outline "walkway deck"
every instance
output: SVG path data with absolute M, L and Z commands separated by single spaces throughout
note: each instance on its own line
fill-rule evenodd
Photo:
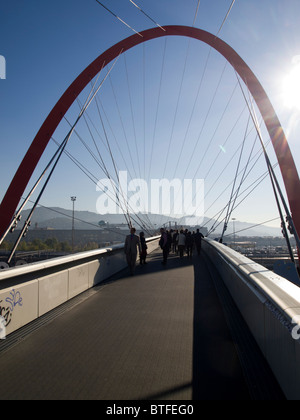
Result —
M 237 343 L 225 319 L 233 316 L 235 324 L 239 318 L 223 310 L 205 257 L 181 260 L 177 257 L 171 257 L 166 267 L 161 266 L 161 253 L 154 253 L 147 266 L 137 267 L 136 276 L 130 277 L 126 270 L 111 281 L 96 288 L 85 300 L 84 295 L 72 309 L 68 308 L 26 336 L 21 341 L 0 354 L 0 399 L 45 399 L 150 400 L 225 400 L 280 399 L 282 395 L 266 366 L 262 366 L 261 358 L 256 349 L 250 349 L 252 360 L 246 363 L 238 357 L 239 350 L 243 353 L 242 344 Z M 258 376 L 254 385 L 249 372 Z M 245 338 L 244 326 L 239 326 L 241 335 Z M 232 308 L 232 302 L 226 300 L 225 306 Z M 246 346 L 253 346 L 248 340 Z

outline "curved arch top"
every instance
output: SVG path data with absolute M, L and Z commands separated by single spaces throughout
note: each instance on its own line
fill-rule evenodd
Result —
M 120 55 L 138 45 L 157 38 L 168 36 L 178 36 L 189 37 L 203 42 L 212 47 L 225 57 L 246 84 L 256 103 L 266 124 L 281 170 L 295 226 L 300 237 L 300 182 L 296 166 L 283 130 L 269 98 L 255 75 L 238 54 L 226 43 L 212 34 L 194 27 L 178 26 L 166 26 L 164 32 L 159 28 L 150 29 L 143 32 L 139 35 L 134 35 L 118 43 L 102 54 L 84 70 L 65 92 L 48 116 L 33 141 L 8 189 L 6 194 L 0 206 L 0 238 L 4 234 L 12 219 L 23 194 L 40 159 L 54 132 L 70 107 L 82 91 L 101 70 Z

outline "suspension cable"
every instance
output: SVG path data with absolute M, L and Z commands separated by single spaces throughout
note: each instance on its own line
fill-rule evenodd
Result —
M 54 208 L 48 207 L 39 203 L 38 206 L 38 207 L 49 210 L 50 211 L 63 216 L 70 219 L 73 219 L 73 216 L 65 213 Z M 90 226 L 99 228 L 99 225 L 91 222 L 88 222 L 84 220 L 77 217 L 74 217 L 74 220 Z M 127 236 L 127 234 L 120 232 L 116 232 L 115 230 L 107 228 L 101 228 L 108 231 L 110 231 L 113 233 L 119 234 L 121 236 Z M 34 203 L 34 201 L 30 200 L 29 201 L 29 202 Z
M 33 214 L 46 188 L 60 159 L 69 140 L 72 134 L 73 130 L 71 130 L 66 138 L 63 143 L 64 143 L 63 147 L 62 147 L 52 168 L 36 200 L 34 205 L 31 210 L 17 239 L 15 243 L 8 259 L 8 263 L 9 265 L 14 255 L 21 240 L 27 232 L 29 228 Z
M 160 25 L 152 18 L 139 6 L 134 2 L 131 0 L 129 0 L 132 4 L 144 14 L 147 18 L 151 20 L 154 24 L 165 32 L 166 32 L 166 29 L 165 29 Z
M 276 218 L 271 219 L 263 222 L 261 223 L 256 224 L 249 227 L 238 230 L 235 232 L 236 234 L 239 233 L 249 230 L 253 229 L 260 226 L 265 225 L 272 222 L 277 221 L 281 218 L 280 217 L 276 217 Z M 224 237 L 228 237 L 232 235 L 230 234 L 226 234 L 228 235 L 224 235 Z
M 292 248 L 288 234 L 284 218 L 279 199 L 277 190 L 276 189 L 275 181 L 273 176 L 271 176 L 271 181 L 274 194 L 276 202 L 280 217 L 281 221 L 282 233 L 287 243 L 288 248 L 291 260 L 295 265 L 296 268 L 296 263 L 293 252 Z
M 132 123 L 133 127 L 134 138 L 136 150 L 138 166 L 139 170 L 139 174 L 140 178 L 142 178 L 141 173 L 140 159 L 138 150 L 137 139 L 136 129 L 134 115 L 132 98 L 130 84 L 129 79 L 129 75 L 126 57 L 126 54 L 124 54 L 124 59 L 126 74 L 126 76 L 128 91 L 130 106 Z
M 96 186 L 101 186 L 105 188 L 104 184 L 101 183 L 95 175 L 94 175 L 80 162 L 69 152 L 66 149 L 64 152 L 69 159 L 91 180 Z M 151 237 L 152 235 L 151 230 L 155 231 L 155 229 L 151 226 L 147 226 L 136 214 L 136 216 L 138 220 L 137 221 L 133 215 L 131 215 L 131 219 L 139 226 L 143 228 L 146 226 L 147 230 L 146 231 Z M 115 197 L 115 195 L 111 196 L 109 191 L 105 191 L 105 193 L 111 201 L 113 201 L 121 210 L 123 214 L 124 215 L 124 210 L 123 210 Z M 58 144 L 53 138 L 52 139 L 56 144 Z
M 232 9 L 234 5 L 235 1 L 236 0 L 233 0 L 229 9 L 225 17 L 217 34 L 216 36 L 217 38 L 220 33 L 227 20 Z
M 61 148 L 65 147 L 64 146 L 64 142 L 66 141 L 66 137 L 65 139 L 62 143 L 59 148 L 51 159 L 50 161 L 43 172 L 36 182 L 26 198 L 24 200 L 22 204 L 18 210 L 15 214 L 7 230 L 4 234 L 0 241 L 0 245 L 1 245 L 7 235 L 12 229 L 15 230 L 19 221 L 21 220 L 21 213 L 30 199 L 33 194 L 42 180 L 46 173 L 49 169 L 53 163 L 55 159 L 60 152 Z M 86 101 L 86 105 L 87 104 L 89 100 L 92 93 L 92 91 L 91 91 Z M 105 80 L 103 80 L 99 88 L 101 87 Z M 101 72 L 100 70 L 97 81 L 99 77 Z
M 15 214 L 8 228 L 2 237 L 0 241 L 0 245 L 2 244 L 9 232 L 16 229 L 18 223 L 21 219 L 21 213 L 37 188 L 38 186 L 56 158 L 64 144 L 64 141 L 59 147 L 58 149 L 40 176 L 37 181 L 32 188 L 20 207 Z
M 191 40 L 190 38 L 188 41 L 188 45 L 185 59 L 183 71 L 179 90 L 176 107 L 172 126 L 171 133 L 169 141 L 168 148 L 166 156 L 168 157 L 171 149 L 171 145 L 173 141 L 174 131 L 179 109 L 179 105 L 182 94 L 183 86 L 184 81 L 187 67 L 187 63 L 190 50 Z M 166 169 L 167 167 L 168 159 L 166 159 L 162 178 L 166 177 L 165 176 Z
M 129 204 L 125 198 L 119 178 L 119 175 L 116 162 L 112 152 L 108 136 L 101 113 L 99 103 L 96 95 L 95 101 L 97 108 L 98 113 L 105 136 L 106 140 L 105 146 L 110 155 L 114 168 L 116 176 L 118 182 L 114 181 L 113 178 L 108 170 L 106 165 L 96 144 L 96 141 L 92 133 L 88 124 L 87 120 L 85 119 L 89 131 L 94 143 L 96 147 L 101 161 L 103 165 L 103 168 L 98 161 L 95 156 L 86 143 L 80 136 L 80 139 L 86 148 L 91 155 L 96 161 L 104 173 L 110 181 L 113 189 L 117 198 L 117 203 L 113 200 L 120 208 L 130 229 L 132 225 L 132 219 L 137 223 L 136 219 L 133 219 L 133 213 L 136 217 L 142 224 L 138 223 L 139 227 L 140 226 L 146 227 L 149 234 L 150 230 L 155 230 L 150 221 L 149 217 L 147 215 L 148 223 L 148 228 L 146 223 L 138 216 Z M 120 193 L 121 193 L 126 210 L 123 207 L 120 200 Z M 130 212 L 129 209 L 130 207 L 132 211 L 132 214 Z M 119 155 L 122 155 L 121 150 Z M 131 172 L 128 170 L 129 174 Z
M 124 158 L 124 155 L 121 150 L 118 142 L 117 142 L 115 134 L 114 134 L 112 125 L 111 125 L 102 103 L 100 102 L 102 113 L 106 117 L 107 123 L 108 123 L 113 136 L 115 140 L 115 142 L 119 152 L 119 156 L 123 159 L 124 164 L 128 173 L 132 180 L 133 178 L 133 177 L 127 163 Z M 152 229 L 154 231 L 155 229 L 150 220 L 148 216 L 147 215 L 148 224 L 148 228 Z M 99 101 L 97 97 L 96 98 L 96 103 L 99 108 L 99 113 L 100 111 Z M 107 148 L 106 144 L 105 147 Z
M 257 138 L 257 136 L 252 147 L 251 155 L 250 155 L 247 163 L 243 170 L 244 174 L 242 178 L 244 183 L 251 173 L 261 157 L 263 153 L 262 151 L 258 152 L 251 158 Z M 234 154 L 224 168 L 223 168 L 211 187 L 207 193 L 206 191 L 205 199 L 209 195 L 226 169 L 230 166 L 233 160 L 241 147 L 241 144 Z M 264 180 L 268 174 L 268 170 L 241 193 L 237 195 L 237 191 L 235 192 L 236 198 L 237 198 L 246 192 L 249 188 L 263 177 Z M 232 185 L 232 181 L 219 195 L 210 206 L 205 210 L 207 211 L 213 206 L 228 189 Z M 246 174 L 246 172 L 250 163 L 255 159 L 258 154 L 259 155 L 252 166 Z M 227 204 L 221 212 L 217 220 L 218 221 L 220 217 L 225 210 L 227 206 Z M 215 215 L 203 226 L 206 226 L 210 220 L 214 219 Z M 257 188 L 258 187 L 254 187 L 251 193 Z M 234 210 L 238 207 L 239 203 L 234 209 Z M 218 211 L 217 215 L 220 213 Z M 239 188 L 240 190 L 241 183 Z M 244 199 L 241 201 L 244 201 L 245 197 Z
M 195 154 L 196 149 L 198 145 L 207 120 L 210 112 L 212 108 L 214 102 L 220 85 L 227 66 L 226 62 L 220 77 L 212 99 L 205 119 L 202 125 L 200 133 L 197 141 L 195 145 L 188 164 L 187 163 L 184 177 L 184 179 L 190 166 L 193 158 Z M 192 119 L 200 93 L 205 74 L 210 56 L 212 50 L 210 49 L 205 65 L 204 69 L 196 97 L 193 107 L 192 113 L 189 121 L 188 126 L 183 143 L 178 160 L 176 166 L 173 177 L 174 178 L 179 165 L 180 159 L 182 155 L 187 137 L 188 131 L 191 124 Z M 197 174 L 204 159 L 204 155 L 194 175 L 193 180 L 195 179 Z M 170 217 L 175 205 L 175 201 L 177 200 L 178 195 L 174 198 L 174 202 L 170 212 Z M 206 150 L 205 155 L 206 155 L 211 144 L 214 136 L 213 136 Z M 185 191 L 186 196 L 189 191 Z M 230 104 L 228 103 L 227 107 Z M 235 86 L 234 92 L 236 88 Z M 231 97 L 229 101 L 230 103 Z M 223 114 L 222 117 L 223 119 Z
M 121 112 L 115 91 L 113 83 L 111 78 L 109 78 L 110 84 L 115 102 L 118 113 L 118 114 L 123 132 L 127 147 L 131 163 L 134 173 L 136 179 L 137 177 L 137 175 L 135 169 L 133 158 L 131 153 L 127 135 L 122 117 Z
M 87 121 L 85 117 L 84 119 L 85 121 L 90 135 L 93 141 L 95 147 L 98 153 L 100 159 L 102 163 L 103 167 L 101 165 L 95 157 L 91 150 L 88 147 L 84 141 L 85 146 L 89 152 L 94 158 L 106 176 L 107 176 L 111 183 L 113 190 L 115 190 L 115 194 L 119 202 L 119 194 L 117 194 L 116 187 L 112 178 L 103 159 L 93 134 Z M 105 147 L 106 147 L 108 152 L 111 154 L 110 144 L 109 144 L 106 131 L 105 129 L 100 111 L 98 107 L 97 97 L 96 95 L 95 99 L 101 123 L 102 123 L 102 127 L 106 138 L 106 142 Z M 119 205 L 119 206 L 124 214 L 126 221 L 129 227 L 131 225 L 130 218 L 127 211 L 126 213 L 121 205 Z M 118 178 L 118 174 L 116 173 L 117 174 L 117 178 Z M 113 160 L 114 166 L 115 164 Z
M 224 148 L 227 144 L 236 127 L 243 115 L 246 108 L 246 106 L 241 112 L 229 133 L 224 143 L 223 142 L 223 146 Z M 222 152 L 222 150 L 220 150 L 209 169 L 204 178 L 205 179 L 207 178 L 210 172 L 211 172 L 217 161 Z M 210 192 L 216 184 L 223 172 L 221 172 L 220 175 L 215 182 L 209 191 Z M 197 174 L 200 169 L 200 165 L 199 165 L 194 175 L 193 180 L 196 178 Z M 237 151 L 234 155 L 230 162 L 231 163 L 236 153 L 237 153 L 241 146 L 240 145 Z M 198 192 L 199 191 L 196 191 L 193 199 L 194 201 Z M 216 130 L 211 139 L 211 143 L 212 141 L 215 136 L 216 132 Z M 227 164 L 225 170 L 230 165 L 228 164 Z M 219 126 L 221 122 L 221 120 L 218 125 Z M 223 118 L 224 113 L 221 117 Z M 206 197 L 208 194 L 207 192 Z
M 227 212 L 225 219 L 225 221 L 220 241 L 221 243 L 228 226 L 228 223 L 232 213 L 232 209 L 231 204 L 233 200 L 234 195 L 234 191 L 238 176 L 242 158 L 243 153 L 247 136 L 248 128 L 249 128 L 250 116 L 249 116 L 247 125 L 241 150 L 239 158 L 235 176 L 233 184 L 232 189 L 231 195 L 228 203 Z M 234 202 L 233 205 L 234 207 Z
M 102 3 L 98 0 L 95 1 L 106 10 L 118 20 L 127 27 L 137 34 L 141 37 L 143 37 L 143 35 L 137 31 L 128 24 L 118 16 Z
M 195 27 L 197 18 L 198 16 L 199 9 L 201 0 L 198 0 L 198 2 L 196 10 L 195 17 L 194 15 L 193 27 Z
M 150 175 L 152 164 L 155 139 L 157 127 L 158 115 L 161 97 L 162 86 L 163 76 L 165 66 L 165 62 L 167 43 L 167 37 L 165 40 L 164 47 L 162 64 L 160 80 L 158 96 L 158 102 L 156 107 L 156 111 L 154 127 L 152 143 L 151 148 L 150 159 L 149 166 L 148 179 L 150 179 Z
M 249 186 L 242 192 L 240 193 L 238 197 L 242 196 L 244 193 L 254 185 L 254 186 L 244 198 L 237 204 L 236 205 L 233 210 L 236 210 L 253 192 L 268 176 L 269 174 L 267 170 L 266 173 L 260 177 Z M 226 209 L 227 205 L 208 221 L 204 226 L 205 226 L 218 215 L 218 216 L 214 223 L 209 231 L 208 236 L 212 233 L 224 222 L 225 218 L 225 216 L 220 222 L 219 220 L 222 215 Z
M 250 97 L 251 109 L 247 100 L 239 78 L 238 79 L 239 83 L 244 97 L 248 107 L 259 137 L 266 161 L 272 183 L 274 181 L 277 190 L 281 200 L 286 213 L 287 221 L 289 227 L 290 233 L 294 234 L 297 244 L 297 245 L 300 250 L 300 240 L 291 215 L 289 208 L 283 195 L 282 191 L 275 173 L 266 150 L 260 129 L 258 125 L 257 119 L 251 98 L 250 94 L 249 97 Z M 249 88 L 248 91 L 249 94 Z M 284 224 L 285 226 L 285 221 Z M 288 242 L 288 238 L 287 239 Z
M 109 152 L 113 165 L 118 183 L 118 187 L 119 193 L 121 188 L 121 192 L 124 203 L 126 207 L 126 215 L 120 200 L 119 194 L 117 194 L 116 193 L 118 202 L 122 210 L 127 221 L 128 227 L 131 228 L 132 224 L 128 207 L 128 204 L 125 198 L 123 190 L 121 187 L 120 181 L 119 174 L 114 157 L 113 156 L 106 129 L 105 128 L 102 116 L 99 108 L 97 103 L 97 108 L 102 127 L 106 140 Z M 108 172 L 109 179 L 112 179 L 111 178 Z
M 185 172 L 184 177 L 186 176 L 188 169 L 195 154 L 196 149 L 199 143 L 206 123 L 208 119 L 208 117 L 210 113 L 214 103 L 220 86 L 228 63 L 226 62 L 224 67 L 221 73 L 221 75 L 216 88 L 213 95 L 209 108 L 207 112 L 199 135 L 195 146 L 192 153 L 188 164 Z M 207 154 L 212 142 L 212 140 L 211 140 L 207 147 L 205 152 L 203 155 L 199 165 L 198 166 L 196 173 L 197 172 L 199 171 L 200 167 L 204 160 Z
M 31 210 L 26 220 L 18 238 L 11 252 L 8 261 L 9 265 L 13 257 L 22 238 L 27 232 L 31 223 L 31 219 L 38 204 L 54 172 L 74 131 L 77 125 L 86 111 L 101 88 L 106 79 L 106 76 L 95 91 L 94 90 L 97 80 L 93 87 L 91 91 L 88 96 L 88 97 L 75 122 L 71 128 L 69 132 L 65 138 L 59 151 L 55 153 L 56 159 L 55 158 L 52 160 L 53 166 L 39 194 L 32 209 Z M 110 70 L 111 71 L 114 67 L 119 57 L 115 61 Z M 121 50 L 120 54 L 123 52 Z

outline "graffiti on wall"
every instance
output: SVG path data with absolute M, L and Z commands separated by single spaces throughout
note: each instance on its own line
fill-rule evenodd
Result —
M 5 323 L 4 327 L 6 327 L 11 323 L 16 306 L 18 306 L 22 307 L 23 305 L 23 300 L 21 296 L 21 293 L 13 289 L 5 300 L 0 300 L 0 318 L 4 319 Z

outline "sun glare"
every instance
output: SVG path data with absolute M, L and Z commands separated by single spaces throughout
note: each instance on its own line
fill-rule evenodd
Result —
M 283 81 L 283 87 L 282 85 L 283 93 L 283 99 L 285 107 L 293 108 L 297 108 L 300 112 L 300 62 L 298 58 L 297 62 L 294 62 L 292 70 L 286 75 Z

